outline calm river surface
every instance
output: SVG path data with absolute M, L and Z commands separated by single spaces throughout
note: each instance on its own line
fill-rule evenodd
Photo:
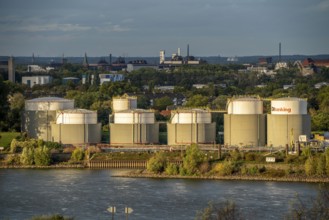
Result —
M 129 216 L 129 219 L 152 220 L 156 219 L 185 220 L 194 219 L 197 210 L 203 209 L 209 201 L 218 202 L 229 200 L 234 201 L 248 219 L 282 219 L 289 209 L 289 205 L 293 202 L 297 194 L 303 199 L 308 199 L 317 195 L 318 184 L 302 183 L 293 183 L 250 181 L 204 180 L 169 179 L 133 178 L 111 177 L 113 175 L 128 171 L 126 170 L 104 170 L 70 169 L 0 169 L 0 220 L 28 219 L 35 215 L 60 213 L 64 215 L 73 217 L 77 220 L 84 219 L 111 219 L 111 215 L 106 209 L 111 206 L 116 206 L 117 212 L 113 219 L 125 219 L 124 209 L 126 205 L 134 210 Z

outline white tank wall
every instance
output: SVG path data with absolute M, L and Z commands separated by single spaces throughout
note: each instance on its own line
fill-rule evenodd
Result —
M 114 114 L 114 123 L 117 124 L 154 124 L 155 122 L 155 117 L 153 112 L 136 112 L 132 111 L 134 112 L 119 112 Z
M 171 124 L 182 124 L 207 123 L 205 124 L 211 123 L 211 114 L 210 112 L 202 111 L 192 111 L 190 112 L 174 112 L 172 117 Z
M 232 100 L 228 103 L 228 107 L 227 108 L 228 114 L 242 115 L 249 114 L 263 114 L 263 101 L 253 98 L 240 98 Z
M 74 100 L 70 100 L 66 99 L 52 97 L 48 98 L 47 97 L 43 98 L 39 98 L 25 101 L 25 110 L 30 111 L 52 111 L 69 109 L 73 109 L 74 107 Z
M 271 114 L 280 115 L 306 115 L 307 113 L 307 101 L 303 99 L 295 98 L 281 98 L 283 99 L 279 99 L 273 100 L 271 102 Z
M 97 124 L 97 112 L 93 112 L 91 111 L 87 113 L 69 113 L 57 112 L 57 117 L 56 124 Z
M 113 112 L 124 111 L 122 110 L 136 109 L 137 107 L 137 97 L 125 97 L 121 98 L 113 98 L 112 104 L 112 108 Z

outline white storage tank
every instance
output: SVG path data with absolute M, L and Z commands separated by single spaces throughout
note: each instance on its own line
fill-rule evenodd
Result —
M 42 139 L 46 141 L 51 141 L 51 123 L 56 123 L 56 111 L 61 110 L 70 109 L 74 108 L 74 100 L 70 100 L 56 97 L 43 97 L 41 98 L 37 98 L 25 101 L 25 105 L 24 120 L 22 120 L 23 125 L 23 129 L 29 137 L 38 139 Z
M 240 147 L 251 146 L 265 146 L 265 141 L 266 133 L 265 116 L 263 113 L 263 102 L 261 99 L 252 97 L 241 97 L 237 98 L 229 99 L 227 105 L 227 114 L 224 115 L 224 144 L 230 146 L 236 146 Z
M 271 114 L 267 114 L 267 145 L 277 147 L 279 146 L 284 147 L 287 145 L 289 146 L 299 140 L 299 135 L 306 135 L 307 138 L 309 138 L 311 133 L 311 117 L 307 113 L 307 101 L 304 99 L 293 97 L 287 97 L 276 99 L 271 101 Z
M 304 99 L 293 97 L 288 97 L 286 98 L 282 98 L 276 99 L 271 101 L 271 114 L 280 115 L 306 115 L 307 113 L 307 101 Z
M 172 111 L 171 115 L 171 119 L 169 123 L 167 123 L 167 129 L 168 133 L 167 138 L 168 145 L 180 145 L 196 143 L 201 144 L 210 144 L 215 142 L 216 134 L 215 136 L 216 128 L 216 124 L 212 121 L 211 112 L 206 110 L 198 109 L 192 109 L 188 110 L 180 110 Z
M 25 101 L 25 110 L 28 111 L 54 111 L 68 109 L 73 109 L 74 107 L 74 100 L 64 99 L 65 98 L 51 97 L 43 97 L 41 98 L 37 98 Z
M 263 101 L 259 99 L 251 97 L 242 97 L 244 98 L 239 98 L 233 99 L 228 101 L 227 108 L 228 115 L 229 114 L 241 115 L 250 114 L 263 114 Z
M 140 109 L 137 109 L 133 110 L 128 110 L 117 112 L 114 115 L 114 123 L 117 124 L 151 124 L 155 123 L 155 116 L 153 111 L 149 111 Z
M 110 123 L 110 141 L 111 145 L 123 145 L 146 144 L 154 144 L 159 142 L 159 123 L 156 122 L 155 117 L 154 111 L 139 109 L 129 109 L 114 113 L 114 123 Z
M 124 111 L 122 110 L 136 109 L 137 107 L 137 97 L 135 96 L 131 96 L 125 95 L 121 97 L 114 97 L 112 101 L 112 111 L 115 112 Z
M 97 124 L 97 113 L 98 112 L 89 110 L 81 109 L 68 109 L 70 110 L 57 111 L 57 114 L 56 119 L 57 117 L 56 123 L 59 124 Z
M 211 114 L 209 111 L 205 111 L 200 109 L 191 109 L 193 110 L 181 111 L 173 111 L 172 113 L 171 120 L 171 124 L 182 124 L 201 123 L 211 123 Z

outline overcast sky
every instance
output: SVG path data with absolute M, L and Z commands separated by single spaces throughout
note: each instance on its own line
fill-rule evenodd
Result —
M 115 56 L 159 56 L 159 50 L 165 50 L 168 57 L 180 47 L 182 55 L 186 55 L 186 45 L 190 44 L 190 55 L 199 56 L 219 56 L 277 55 L 280 41 L 282 45 L 282 55 L 302 54 L 306 55 L 329 54 L 329 0 L 160 0 L 30 0 L 0 0 L 0 55 L 29 56 L 33 53 L 37 56 L 61 56 L 64 52 L 65 56 L 83 56 L 85 52 L 90 56 L 107 56 L 110 52 Z

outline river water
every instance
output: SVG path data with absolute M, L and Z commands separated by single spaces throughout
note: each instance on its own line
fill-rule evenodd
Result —
M 111 219 L 111 214 L 107 210 L 111 205 L 117 208 L 113 219 L 125 219 L 124 208 L 129 207 L 134 210 L 127 219 L 152 220 L 157 219 L 184 220 L 194 219 L 197 211 L 206 207 L 209 201 L 216 203 L 228 200 L 234 201 L 247 219 L 282 219 L 289 209 L 290 204 L 295 200 L 297 195 L 307 203 L 311 197 L 315 198 L 317 194 L 318 184 L 251 181 L 205 180 L 134 178 L 112 177 L 128 170 L 99 170 L 77 169 L 0 169 L 0 220 L 29 219 L 33 216 L 37 215 L 57 213 L 72 217 L 76 220 L 105 219 Z

